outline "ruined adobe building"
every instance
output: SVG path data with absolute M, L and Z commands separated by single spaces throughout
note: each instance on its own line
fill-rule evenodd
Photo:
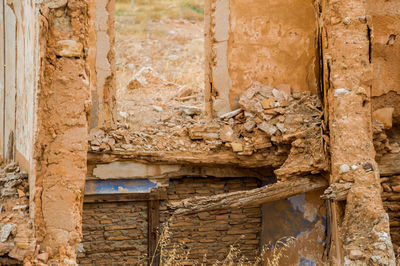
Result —
M 140 136 L 118 126 L 115 108 L 115 78 L 113 12 L 113 0 L 0 0 L 0 64 L 6 67 L 0 69 L 0 146 L 3 159 L 16 161 L 29 176 L 29 194 L 19 187 L 18 196 L 1 192 L 7 205 L 1 213 L 0 263 L 24 262 L 28 265 L 51 263 L 61 265 L 114 263 L 145 264 L 157 253 L 157 227 L 170 218 L 171 249 L 176 242 L 193 251 L 189 256 L 190 261 L 202 261 L 206 253 L 207 264 L 223 259 L 232 244 L 237 244 L 250 261 L 254 261 L 261 246 L 287 236 L 296 237 L 294 246 L 289 249 L 283 265 L 321 265 L 395 265 L 395 254 L 400 244 L 400 163 L 399 159 L 400 87 L 399 1 L 376 0 L 372 1 L 252 0 L 206 0 L 206 78 L 205 91 L 208 119 L 205 123 L 191 126 L 168 138 L 184 144 L 167 150 L 139 146 Z M 1 185 L 26 175 L 9 165 L 2 173 Z M 10 204 L 17 200 L 28 200 L 29 195 L 29 216 Z M 13 223 L 24 223 L 24 233 L 20 233 Z M 14 212 L 26 218 L 14 219 Z

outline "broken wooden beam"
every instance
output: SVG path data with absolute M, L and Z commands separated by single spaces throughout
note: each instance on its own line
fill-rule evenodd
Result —
M 345 183 L 334 183 L 329 186 L 324 192 L 324 193 L 321 197 L 321 199 L 325 200 L 340 201 L 346 200 L 349 191 L 353 185 L 353 183 L 352 182 L 349 182 Z
M 245 191 L 241 191 L 221 194 L 209 197 L 192 197 L 169 205 L 170 210 L 175 210 L 174 215 L 184 215 L 213 210 L 249 207 L 255 207 L 268 202 L 276 201 L 300 194 L 326 188 L 328 185 L 328 181 L 321 176 L 309 176 L 307 177 L 302 177 L 290 180 L 282 181 L 259 188 Z

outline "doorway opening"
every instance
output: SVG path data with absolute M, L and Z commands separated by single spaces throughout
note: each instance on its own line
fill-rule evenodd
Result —
M 139 132 L 147 134 L 169 135 L 168 132 L 175 132 L 189 124 L 197 122 L 204 117 L 204 4 L 204 0 L 115 0 L 115 35 L 117 106 L 119 121 L 133 132 Z

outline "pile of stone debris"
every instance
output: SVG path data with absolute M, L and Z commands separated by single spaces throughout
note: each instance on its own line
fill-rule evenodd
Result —
M 9 163 L 0 168 L 0 197 L 1 201 L 0 210 L 0 265 L 20 265 L 22 261 L 26 261 L 33 257 L 35 249 L 35 241 L 33 235 L 32 223 L 29 214 L 29 194 L 28 177 L 27 173 L 21 171 L 18 165 L 14 163 Z
M 297 92 L 291 93 L 290 87 L 278 89 L 255 82 L 248 90 L 241 95 L 239 103 L 241 108 L 215 118 L 210 121 L 202 117 L 198 110 L 191 110 L 190 106 L 181 110 L 193 119 L 186 120 L 183 124 L 170 126 L 162 121 L 155 127 L 150 127 L 137 131 L 132 131 L 125 127 L 109 130 L 93 130 L 90 135 L 90 150 L 94 152 L 121 151 L 169 151 L 197 153 L 228 151 L 235 153 L 240 156 L 249 156 L 255 153 L 269 155 L 266 151 L 270 149 L 279 154 L 303 154 L 309 154 L 313 165 L 323 163 L 323 147 L 321 119 L 323 115 L 321 102 L 317 96 L 307 93 Z

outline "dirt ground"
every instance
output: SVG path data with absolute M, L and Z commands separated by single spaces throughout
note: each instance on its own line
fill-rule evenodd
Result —
M 121 0 L 116 2 L 116 53 L 117 75 L 117 102 L 120 121 L 134 131 L 142 131 L 151 128 L 155 128 L 163 124 L 168 128 L 172 128 L 183 123 L 188 120 L 199 118 L 203 115 L 204 105 L 203 89 L 204 85 L 204 56 L 203 1 L 195 0 L 186 1 L 180 0 L 169 1 L 161 0 L 136 1 L 133 10 L 128 1 Z

